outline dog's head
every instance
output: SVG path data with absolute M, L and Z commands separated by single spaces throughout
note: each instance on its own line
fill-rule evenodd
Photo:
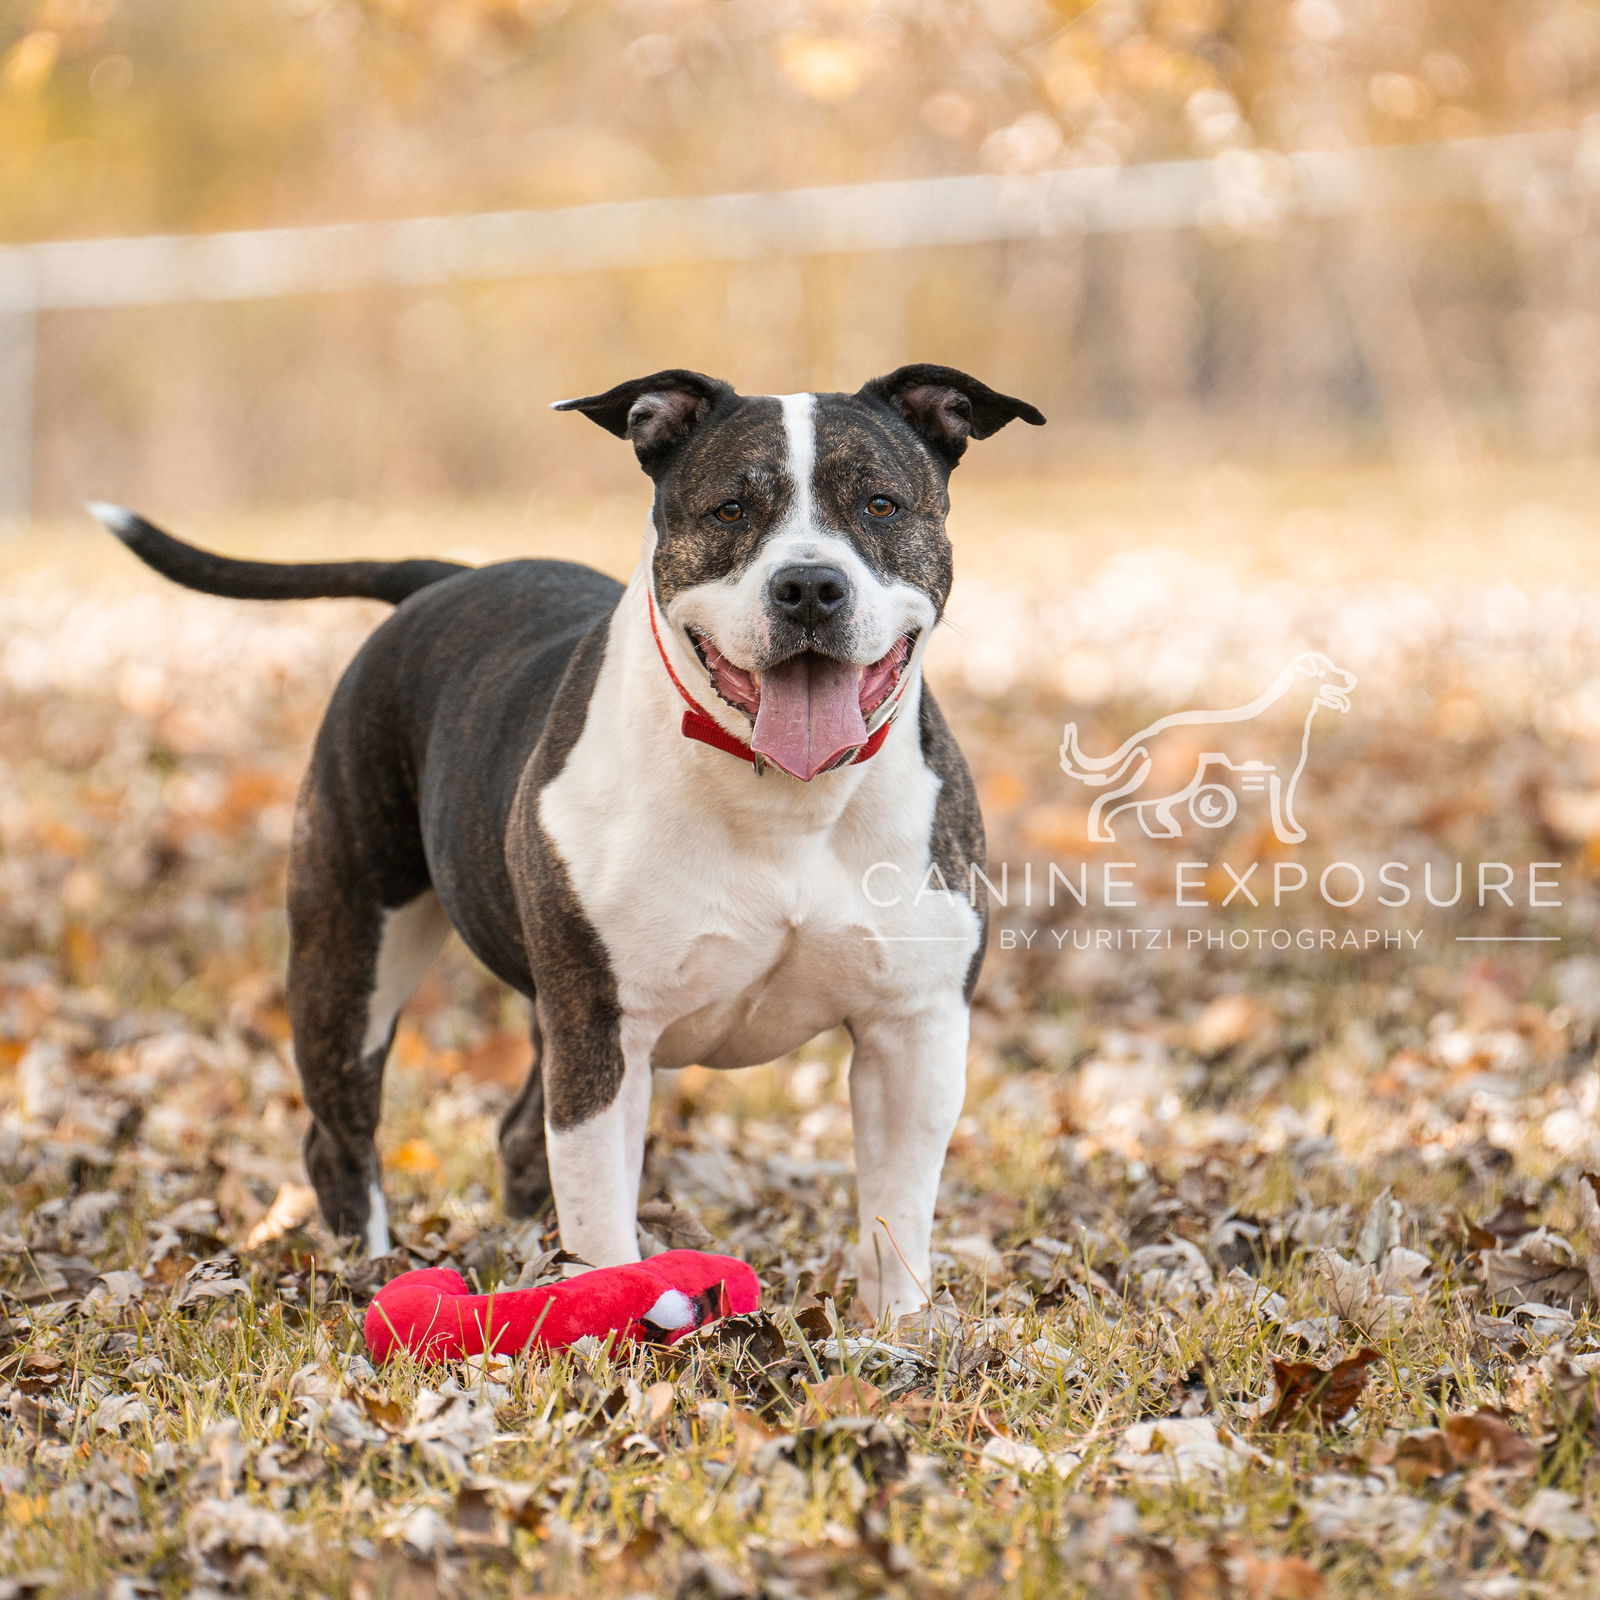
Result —
M 871 381 L 856 392 L 744 397 L 723 381 L 679 369 L 651 374 L 595 396 L 560 402 L 556 409 L 577 410 L 633 444 L 641 465 L 654 482 L 652 584 L 662 616 L 691 642 L 715 695 L 750 721 L 754 752 L 805 781 L 865 741 L 918 661 L 917 648 L 941 616 L 951 584 L 947 481 L 970 439 L 985 439 L 1015 418 L 1042 425 L 1039 411 L 952 368 L 919 363 Z

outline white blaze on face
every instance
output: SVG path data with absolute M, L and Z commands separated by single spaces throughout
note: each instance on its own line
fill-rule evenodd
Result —
M 777 396 L 781 410 L 787 445 L 785 471 L 793 490 L 789 512 L 782 531 L 803 535 L 814 530 L 814 477 L 816 458 L 815 394 L 810 393 Z
M 845 630 L 849 659 L 862 667 L 883 658 L 903 634 L 928 631 L 936 615 L 931 597 L 907 583 L 882 581 L 843 534 L 821 525 L 815 495 L 818 397 L 813 392 L 776 396 L 783 430 L 784 472 L 791 494 L 782 521 L 767 534 L 754 559 L 742 571 L 687 589 L 674 598 L 668 612 L 673 623 L 705 633 L 724 657 L 743 670 L 756 670 L 771 650 L 771 618 L 767 602 L 769 582 L 778 569 L 795 563 L 833 566 L 845 574 L 853 597 Z

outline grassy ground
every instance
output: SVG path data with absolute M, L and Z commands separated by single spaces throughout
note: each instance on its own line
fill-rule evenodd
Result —
M 1600 827 L 1600 572 L 1583 524 L 1587 471 L 1484 472 L 1462 493 L 1373 478 L 1272 480 L 1217 472 L 1157 485 L 984 486 L 962 502 L 962 595 L 933 672 L 984 789 L 996 864 L 1099 876 L 1120 859 L 1137 904 L 1008 899 L 979 999 L 968 1106 L 948 1166 L 937 1238 L 940 1312 L 883 1334 L 897 1354 L 854 1345 L 844 1047 L 828 1038 L 775 1067 L 719 1077 L 693 1068 L 661 1084 L 647 1174 L 652 1235 L 742 1253 L 763 1275 L 770 1314 L 670 1352 L 588 1352 L 490 1370 L 371 1370 L 356 1317 L 382 1273 L 450 1261 L 488 1284 L 538 1275 L 552 1234 L 500 1220 L 492 1129 L 526 1061 L 521 1006 L 453 950 L 407 1012 L 393 1064 L 383 1141 L 400 1251 L 377 1266 L 341 1256 L 310 1217 L 296 1150 L 303 1123 L 283 1018 L 281 880 L 292 798 L 315 717 L 342 662 L 382 613 L 358 604 L 255 609 L 181 594 L 125 572 L 117 552 L 65 528 L 8 547 L 0 627 L 0 1564 L 19 1593 L 880 1595 L 1206 1597 L 1579 1595 L 1600 1588 L 1596 1397 L 1600 1209 L 1584 1173 L 1600 1169 L 1600 967 L 1594 955 Z M 1302 793 L 1306 843 L 1278 844 L 1257 808 L 1179 841 L 1086 838 L 1087 793 L 1057 767 L 1063 721 L 1104 750 L 1164 711 L 1247 700 L 1305 648 L 1359 674 L 1350 712 L 1320 720 Z M 191 533 L 235 549 L 543 550 L 626 566 L 640 508 L 615 504 L 504 510 L 373 520 L 335 511 Z M 1379 905 L 1377 867 L 1477 864 L 1510 863 L 1517 904 Z M 1360 867 L 1368 892 L 1221 902 L 1249 864 Z M 1528 905 L 1528 863 L 1554 862 L 1560 906 Z M 1179 863 L 1202 862 L 1198 906 L 1172 903 Z

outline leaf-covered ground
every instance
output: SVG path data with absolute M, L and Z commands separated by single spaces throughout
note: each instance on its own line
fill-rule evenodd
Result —
M 933 672 L 983 786 L 996 859 L 1012 877 L 978 1007 L 969 1101 L 945 1174 L 934 1313 L 868 1340 L 851 1311 L 851 1191 L 843 1045 L 825 1039 L 776 1067 L 720 1077 L 691 1069 L 660 1084 L 642 1222 L 655 1241 L 742 1253 L 762 1273 L 769 1312 L 667 1352 L 585 1351 L 488 1369 L 372 1370 L 362 1356 L 356 1315 L 380 1278 L 411 1264 L 452 1262 L 490 1286 L 549 1271 L 550 1228 L 506 1226 L 497 1205 L 492 1129 L 526 1062 L 521 1005 L 453 950 L 407 1012 L 392 1066 L 383 1142 L 400 1250 L 379 1264 L 341 1255 L 311 1217 L 281 987 L 283 854 L 306 743 L 336 671 L 382 612 L 355 604 L 251 609 L 60 561 L 10 575 L 0 606 L 0 1563 L 15 1594 L 1087 1595 L 1103 1600 L 1397 1593 L 1490 1599 L 1599 1589 L 1600 1204 L 1586 1172 L 1600 1169 L 1600 966 L 1593 955 L 1600 800 L 1600 589 L 1590 580 L 1431 578 L 1418 560 L 1300 577 L 1204 561 L 1194 547 L 1065 562 L 1047 585 L 971 558 Z M 1102 751 L 1168 710 L 1243 702 L 1307 648 L 1359 674 L 1349 713 L 1319 719 L 1301 799 L 1308 840 L 1280 845 L 1255 809 L 1178 841 L 1087 841 L 1087 793 L 1058 770 L 1063 721 Z M 1258 892 L 1279 863 L 1360 868 L 1364 896 L 1225 897 L 1251 861 Z M 1468 874 L 1455 906 L 1380 906 L 1374 872 L 1387 861 Z M 1089 875 L 1089 905 L 1022 903 L 1026 863 Z M 1481 860 L 1513 866 L 1518 904 L 1472 892 Z M 1329 521 L 1276 533 L 1310 547 L 1378 534 Z M 1531 862 L 1557 863 L 1559 907 L 1527 905 Z M 1106 860 L 1127 861 L 1133 908 L 1097 890 Z M 1172 904 L 1174 869 L 1198 861 L 1199 906 Z

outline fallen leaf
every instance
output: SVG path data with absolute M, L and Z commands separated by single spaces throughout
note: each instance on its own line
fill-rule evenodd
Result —
M 385 1536 L 399 1541 L 412 1553 L 423 1559 L 447 1554 L 456 1546 L 453 1530 L 440 1511 L 430 1506 L 421 1506 L 402 1513 L 391 1520 L 383 1530 Z
M 359 1391 L 354 1394 L 368 1420 L 389 1433 L 399 1432 L 405 1425 L 406 1418 L 404 1408 L 394 1401 L 365 1391 Z
M 1402 1210 L 1389 1189 L 1385 1189 L 1371 1204 L 1364 1218 L 1356 1240 L 1357 1259 L 1362 1263 L 1371 1266 L 1378 1266 L 1388 1254 L 1399 1246 Z
M 441 1170 L 442 1163 L 437 1153 L 428 1141 L 420 1137 L 406 1140 L 388 1153 L 383 1165 L 387 1170 L 411 1176 L 429 1176 Z
M 1342 1420 L 1356 1405 L 1368 1381 L 1368 1368 L 1382 1357 L 1377 1350 L 1366 1348 L 1326 1369 L 1311 1363 L 1272 1360 L 1273 1375 L 1279 1394 L 1263 1425 L 1270 1431 L 1281 1431 L 1306 1419 L 1317 1425 L 1330 1426 Z
M 1577 1495 L 1551 1488 L 1542 1488 L 1536 1492 L 1518 1515 L 1518 1520 L 1526 1530 L 1542 1534 L 1553 1541 L 1577 1542 L 1593 1540 L 1596 1535 L 1596 1524 L 1591 1517 L 1577 1509 L 1579 1503 Z
M 48 1392 L 64 1382 L 68 1375 L 66 1364 L 60 1357 L 49 1351 L 29 1351 L 24 1357 L 18 1386 L 24 1393 L 33 1396 Z
M 314 1421 L 325 1441 L 337 1451 L 358 1454 L 365 1449 L 387 1443 L 389 1435 L 380 1427 L 368 1420 L 362 1408 L 348 1398 L 340 1397 L 325 1406 L 310 1397 L 302 1401 L 302 1408 L 306 1410 L 308 1428 Z
M 1069 1451 L 1047 1452 L 1038 1447 L 999 1435 L 987 1439 L 979 1459 L 988 1465 L 1015 1470 L 1027 1474 L 1049 1472 L 1063 1477 L 1082 1465 L 1082 1455 Z
M 705 1250 L 713 1242 L 713 1236 L 697 1216 L 665 1199 L 660 1199 L 640 1205 L 637 1220 L 669 1249 Z
M 1579 1260 L 1570 1241 L 1546 1228 L 1540 1228 L 1508 1247 L 1483 1250 L 1480 1255 L 1487 1294 L 1492 1305 L 1503 1305 L 1535 1302 L 1579 1312 L 1591 1303 L 1592 1287 L 1589 1269 Z
M 1323 1286 L 1326 1302 L 1333 1312 L 1370 1338 L 1382 1338 L 1396 1331 L 1413 1313 L 1416 1302 L 1407 1273 L 1419 1276 L 1427 1271 L 1428 1262 L 1415 1252 L 1394 1250 L 1383 1266 L 1349 1261 L 1333 1249 L 1323 1248 L 1312 1253 L 1310 1267 Z
M 210 1300 L 249 1296 L 249 1285 L 236 1275 L 237 1262 L 230 1257 L 219 1257 L 201 1261 L 191 1269 L 182 1282 L 173 1304 L 178 1309 L 193 1307 Z
M 1490 1410 L 1481 1410 L 1451 1417 L 1446 1420 L 1444 1431 L 1452 1456 L 1462 1465 L 1484 1465 L 1507 1470 L 1530 1470 L 1537 1465 L 1539 1457 L 1537 1448 Z
M 812 1426 L 837 1416 L 870 1416 L 882 1407 L 884 1392 L 861 1377 L 852 1375 L 838 1375 L 825 1379 L 819 1384 L 806 1386 L 807 1402 L 800 1414 L 800 1425 Z
M 821 1339 L 814 1347 L 817 1356 L 824 1362 L 848 1367 L 866 1375 L 890 1398 L 931 1382 L 935 1367 L 915 1350 L 865 1337 L 830 1338 Z
M 1140 1482 L 1173 1485 L 1204 1477 L 1223 1478 L 1265 1458 L 1219 1428 L 1211 1417 L 1167 1417 L 1157 1422 L 1136 1423 L 1125 1429 L 1110 1460 Z
M 1398 1478 L 1409 1488 L 1417 1488 L 1437 1477 L 1444 1476 L 1456 1469 L 1458 1463 L 1443 1432 L 1435 1428 L 1408 1433 L 1395 1443 L 1392 1464 Z
M 1511 1195 L 1504 1198 L 1494 1212 L 1480 1222 L 1469 1226 L 1489 1236 L 1487 1243 L 1511 1243 L 1533 1230 L 1534 1207 L 1520 1196 Z
M 1324 1593 L 1324 1580 L 1316 1567 L 1302 1557 L 1265 1557 L 1242 1555 L 1235 1558 L 1238 1576 L 1237 1587 L 1242 1600 L 1316 1600 Z
M 149 1422 L 151 1415 L 147 1402 L 137 1396 L 123 1395 L 108 1395 L 97 1405 L 91 1420 L 93 1428 L 98 1432 L 117 1434 L 125 1425 Z
M 508 1542 L 502 1523 L 496 1498 L 489 1483 L 467 1481 L 458 1489 L 454 1510 L 454 1533 L 459 1542 L 480 1547 L 502 1545 Z
M 663 1380 L 654 1383 L 644 1390 L 641 1400 L 642 1421 L 641 1426 L 647 1430 L 671 1415 L 676 1403 L 677 1389 L 673 1383 Z
M 565 1281 L 568 1275 L 565 1269 L 569 1266 L 590 1266 L 581 1257 L 559 1248 L 537 1251 L 524 1262 L 517 1277 L 509 1287 L 519 1289 L 541 1286 L 545 1284 Z
M 315 1191 L 310 1185 L 286 1181 L 280 1186 L 270 1207 L 250 1230 L 244 1241 L 245 1250 L 253 1250 L 302 1226 L 317 1215 L 318 1203 Z
M 294 1535 L 280 1516 L 274 1511 L 240 1498 L 213 1498 L 200 1501 L 191 1509 L 188 1520 L 188 1541 L 198 1566 L 206 1573 L 230 1587 L 268 1572 L 267 1556 L 292 1544 Z
M 439 1468 L 458 1478 L 467 1476 L 469 1457 L 490 1445 L 494 1435 L 494 1412 L 489 1405 L 476 1402 L 450 1384 L 438 1391 L 425 1388 L 419 1392 L 413 1417 L 402 1436 Z

